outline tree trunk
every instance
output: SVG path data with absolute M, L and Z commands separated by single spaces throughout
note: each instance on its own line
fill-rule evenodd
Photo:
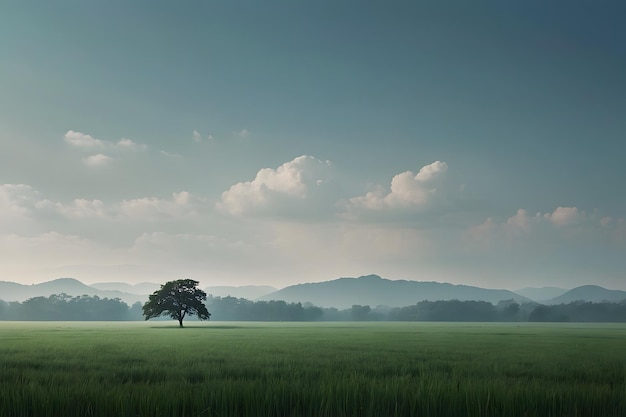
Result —
M 181 327 L 183 327 L 183 320 L 181 317 L 179 320 L 179 327 L 183 328 Z

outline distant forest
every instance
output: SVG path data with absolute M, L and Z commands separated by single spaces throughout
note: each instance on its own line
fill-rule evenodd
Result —
M 626 300 L 619 303 L 602 302 L 596 303 L 579 301 L 566 304 L 547 306 L 534 303 L 517 303 L 511 300 L 500 302 L 496 305 L 483 301 L 423 301 L 411 306 L 392 308 L 379 306 L 373 308 L 366 305 L 353 305 L 350 309 L 321 308 L 308 303 L 287 303 L 283 301 L 251 301 L 246 299 L 230 297 L 208 297 L 206 305 L 214 321 L 443 321 L 478 322 L 626 322 Z M 64 293 L 47 297 L 35 297 L 22 302 L 7 302 L 0 300 L 0 320 L 33 321 L 134 321 L 143 320 L 142 311 L 142 304 L 138 302 L 130 306 L 118 298 L 101 298 L 97 296 L 69 296 Z

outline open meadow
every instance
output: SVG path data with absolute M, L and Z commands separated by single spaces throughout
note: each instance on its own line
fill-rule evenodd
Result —
M 0 322 L 0 416 L 130 416 L 495 416 L 626 416 L 626 325 L 434 323 L 302 323 L 188 322 L 182 330 L 173 320 L 135 323 L 101 322 Z

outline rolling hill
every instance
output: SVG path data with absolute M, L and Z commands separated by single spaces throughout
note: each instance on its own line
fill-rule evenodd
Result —
M 7 301 L 24 301 L 29 298 L 41 296 L 47 297 L 53 294 L 59 294 L 64 293 L 73 296 L 89 295 L 104 298 L 119 298 L 128 304 L 132 304 L 138 301 L 143 302 L 147 300 L 145 295 L 131 294 L 116 290 L 101 290 L 87 285 L 73 278 L 60 278 L 38 284 L 28 285 L 4 281 L 0 281 L 0 299 Z
M 455 285 L 446 283 L 383 279 L 375 274 L 356 278 L 341 278 L 330 281 L 292 285 L 279 290 L 270 286 L 212 286 L 204 288 L 207 294 L 221 297 L 230 296 L 262 301 L 281 300 L 288 302 L 308 302 L 321 307 L 349 308 L 354 304 L 377 306 L 401 307 L 415 304 L 425 300 L 431 301 L 456 299 L 463 301 L 468 300 L 487 301 L 495 304 L 500 301 L 513 299 L 518 302 L 530 302 L 534 300 L 543 304 L 559 304 L 582 300 L 583 301 L 600 302 L 604 301 L 619 302 L 626 299 L 626 291 L 612 290 L 594 285 L 587 285 L 568 290 L 554 287 L 528 288 L 515 292 L 499 289 L 489 289 L 465 285 Z M 91 286 L 72 278 L 61 278 L 37 284 L 27 285 L 0 280 L 0 300 L 21 302 L 33 297 L 64 293 L 73 296 L 86 295 L 121 299 L 128 304 L 147 301 L 148 294 L 159 288 L 159 284 L 150 283 L 132 284 L 120 282 L 99 283 Z M 547 295 L 560 293 L 557 297 L 547 299 Z
M 565 304 L 575 301 L 604 302 L 602 301 L 619 302 L 626 300 L 626 291 L 608 289 L 595 285 L 584 285 L 570 290 L 559 296 L 545 302 L 545 304 Z
M 283 300 L 289 302 L 308 302 L 321 307 L 348 308 L 355 304 L 375 306 L 381 305 L 393 307 L 399 307 L 412 305 L 425 300 L 435 301 L 452 299 L 485 301 L 496 303 L 500 301 L 513 299 L 519 302 L 532 301 L 509 290 L 487 289 L 463 285 L 455 285 L 447 283 L 411 281 L 401 280 L 388 280 L 375 275 L 370 275 L 357 278 L 341 278 L 331 281 L 293 285 L 259 298 L 259 300 Z

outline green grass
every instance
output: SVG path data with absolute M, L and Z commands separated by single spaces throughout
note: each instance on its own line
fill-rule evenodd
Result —
M 181 330 L 174 321 L 138 323 L 0 322 L 0 416 L 180 416 L 516 416 L 626 416 L 626 325 L 548 325 L 415 323 L 290 323 L 190 322 Z

